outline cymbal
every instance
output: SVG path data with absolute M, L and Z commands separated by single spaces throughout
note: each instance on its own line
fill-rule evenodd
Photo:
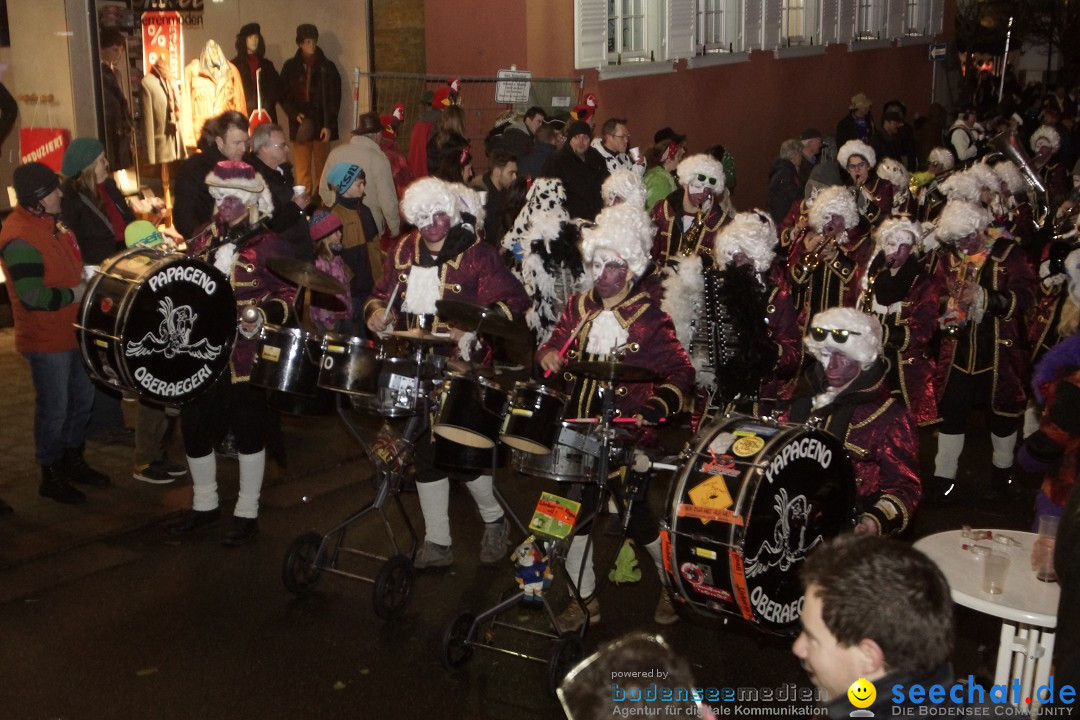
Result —
M 579 361 L 570 363 L 565 367 L 566 371 L 576 375 L 593 379 L 615 383 L 635 383 L 654 382 L 659 379 L 659 374 L 647 368 L 627 363 L 596 361 Z
M 330 275 L 318 269 L 311 263 L 287 257 L 273 257 L 268 260 L 267 265 L 271 271 L 292 283 L 304 288 L 308 288 L 316 292 L 336 295 L 345 292 L 346 288 L 342 283 Z
M 409 330 L 393 331 L 391 335 L 409 342 L 424 345 L 442 345 L 453 344 L 456 342 L 447 334 L 437 334 L 418 328 L 414 328 Z
M 496 311 L 480 306 L 455 300 L 437 300 L 436 307 L 440 318 L 455 328 L 468 332 L 473 332 L 511 339 L 520 339 L 530 334 L 526 328 Z

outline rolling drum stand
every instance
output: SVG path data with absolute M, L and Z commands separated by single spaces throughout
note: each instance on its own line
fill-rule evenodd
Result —
M 497 604 L 478 614 L 463 612 L 452 619 L 444 629 L 440 647 L 440 659 L 445 669 L 453 671 L 462 668 L 471 657 L 476 647 L 548 665 L 547 686 L 552 695 L 568 672 L 583 656 L 583 637 L 589 625 L 588 609 L 578 590 L 579 578 L 571 578 L 563 563 L 569 543 L 577 533 L 576 529 L 567 539 L 546 541 L 549 564 L 567 583 L 572 603 L 576 602 L 584 613 L 585 620 L 578 630 L 561 633 L 547 592 L 540 599 L 553 632 L 500 620 L 499 614 L 517 606 L 525 596 L 525 592 L 515 587 L 508 589 Z M 597 506 L 584 518 L 577 518 L 576 528 L 592 521 L 600 508 L 606 506 L 608 489 L 607 484 L 611 444 L 614 434 L 614 391 L 611 383 L 601 384 L 603 403 L 602 415 L 596 430 L 600 437 L 600 452 L 596 478 L 599 491 Z M 549 655 L 544 657 L 494 644 L 496 627 L 514 630 L 526 635 L 554 640 L 554 645 Z M 496 493 L 497 499 L 520 529 L 524 527 L 506 504 L 501 495 Z M 629 520 L 632 500 L 629 500 L 622 520 L 624 534 Z M 569 495 L 576 500 L 581 496 L 581 483 L 575 483 Z M 593 546 L 593 533 L 589 533 L 584 557 Z
M 400 498 L 409 456 L 417 439 L 423 431 L 432 404 L 430 393 L 426 393 L 423 411 L 409 417 L 399 442 L 392 443 L 387 456 L 375 451 L 370 443 L 364 439 L 351 417 L 345 395 L 338 395 L 337 412 L 345 427 L 375 466 L 376 495 L 371 503 L 354 513 L 323 535 L 312 532 L 297 537 L 287 549 L 283 566 L 283 580 L 287 589 L 299 596 L 311 592 L 324 571 L 374 584 L 373 605 L 376 615 L 383 619 L 391 619 L 403 613 L 412 597 L 415 577 L 412 561 L 418 542 L 418 535 L 403 506 Z M 377 512 L 394 552 L 388 557 L 346 545 L 346 530 L 371 512 Z M 374 577 L 349 572 L 338 567 L 343 553 L 381 562 L 382 566 Z M 392 497 L 411 537 L 411 545 L 405 553 L 399 545 L 385 509 L 387 501 Z M 423 383 L 422 375 L 424 348 L 417 344 L 416 351 L 418 382 Z

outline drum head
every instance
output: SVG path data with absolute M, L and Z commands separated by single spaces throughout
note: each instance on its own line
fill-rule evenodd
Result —
M 742 417 L 726 420 L 703 430 L 694 454 L 680 472 L 679 480 L 672 490 L 673 553 L 677 584 L 692 606 L 700 610 L 737 614 L 774 634 L 791 635 L 798 631 L 804 597 L 798 570 L 808 553 L 831 537 L 852 529 L 855 503 L 854 470 L 840 441 L 825 432 L 804 426 L 770 424 Z

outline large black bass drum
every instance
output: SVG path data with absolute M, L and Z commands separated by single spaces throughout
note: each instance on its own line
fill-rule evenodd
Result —
M 118 389 L 134 391 L 144 400 L 167 405 L 185 404 L 210 388 L 227 367 L 237 330 L 235 298 L 228 278 L 213 266 L 197 258 L 136 246 L 105 261 L 90 281 L 80 308 L 76 328 L 82 358 L 92 379 Z
M 669 492 L 662 528 L 665 567 L 672 580 L 674 591 L 694 610 L 707 616 L 735 615 L 757 625 L 761 630 L 780 635 L 793 635 L 799 631 L 803 597 L 798 569 L 808 553 L 824 541 L 854 528 L 856 493 L 854 470 L 840 440 L 811 426 L 782 424 L 732 414 L 701 430 L 685 455 Z

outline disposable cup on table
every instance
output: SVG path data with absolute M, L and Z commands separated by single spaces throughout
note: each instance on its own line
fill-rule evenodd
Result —
M 982 591 L 992 595 L 997 595 L 1003 593 L 1010 560 L 1008 553 L 1002 550 L 991 549 L 983 560 L 983 574 Z
M 1054 566 L 1054 555 L 1056 538 L 1060 517 L 1051 515 L 1041 515 L 1038 520 L 1038 535 L 1033 546 L 1032 555 L 1032 565 L 1038 580 L 1045 582 L 1056 582 L 1058 578 Z

